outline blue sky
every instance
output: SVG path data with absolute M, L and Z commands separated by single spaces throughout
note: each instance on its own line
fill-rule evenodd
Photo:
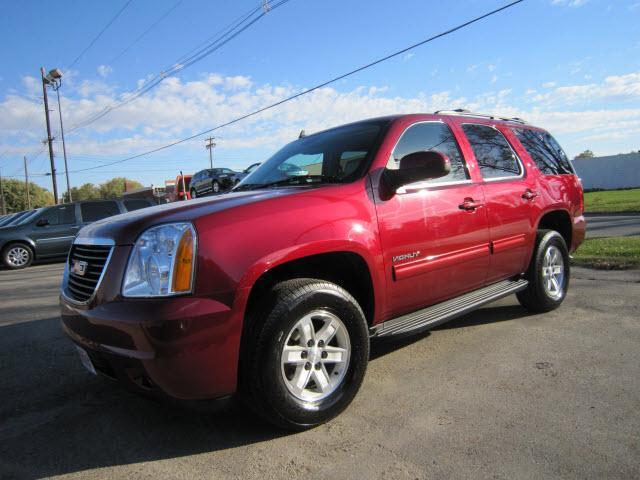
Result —
M 194 0 L 134 0 L 74 66 L 73 61 L 126 2 L 82 2 L 62 0 L 58 2 L 5 2 L 0 27 L 7 42 L 0 53 L 0 167 L 4 176 L 22 176 L 22 156 L 27 154 L 34 181 L 49 189 L 51 179 L 40 175 L 48 170 L 48 157 L 40 142 L 46 136 L 38 69 L 58 67 L 65 73 L 61 92 L 70 172 L 117 160 L 196 133 L 268 104 L 509 2 L 490 0 L 428 1 L 293 0 L 274 10 L 212 55 L 168 78 L 149 93 L 85 127 L 71 131 L 72 127 L 120 100 L 241 15 L 261 4 L 256 0 L 217 2 Z M 214 164 L 239 169 L 266 158 L 304 128 L 308 133 L 349 121 L 384 114 L 464 107 L 484 112 L 520 116 L 553 132 L 571 156 L 589 148 L 599 155 L 640 150 L 640 0 L 529 0 L 494 17 L 249 120 L 218 131 Z M 208 155 L 201 137 L 161 152 L 116 165 L 71 174 L 71 184 L 98 183 L 122 174 L 148 184 L 161 184 L 182 169 L 190 173 L 208 165 Z M 114 61 L 131 42 L 177 3 L 176 7 L 142 39 Z M 50 96 L 53 130 L 57 137 L 58 127 L 56 97 Z M 57 172 L 63 171 L 61 142 L 55 142 Z

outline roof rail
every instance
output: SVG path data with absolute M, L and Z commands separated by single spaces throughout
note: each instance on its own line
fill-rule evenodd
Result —
M 511 118 L 509 117 L 504 117 L 491 114 L 487 114 L 475 113 L 465 109 L 456 109 L 452 110 L 439 110 L 434 112 L 434 114 L 449 115 L 458 115 L 463 116 L 474 117 L 487 118 L 493 120 L 509 121 L 523 124 L 527 124 L 526 120 L 516 117 Z

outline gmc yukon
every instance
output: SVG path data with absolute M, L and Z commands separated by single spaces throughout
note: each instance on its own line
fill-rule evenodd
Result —
M 585 238 L 582 188 L 565 153 L 550 134 L 521 120 L 453 111 L 383 117 L 358 122 L 299 138 L 271 156 L 228 194 L 139 210 L 91 224 L 80 231 L 69 254 L 60 295 L 63 328 L 76 345 L 84 366 L 140 391 L 172 399 L 217 405 L 237 395 L 259 414 L 283 428 L 304 429 L 327 421 L 347 407 L 359 389 L 367 366 L 371 338 L 406 335 L 425 330 L 513 293 L 525 309 L 542 313 L 559 307 L 567 293 L 570 275 L 569 255 Z

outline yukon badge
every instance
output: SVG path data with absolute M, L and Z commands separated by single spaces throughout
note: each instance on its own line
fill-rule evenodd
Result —
M 420 255 L 420 251 L 414 251 L 416 252 L 412 252 L 396 256 L 393 257 L 393 263 L 399 262 L 401 261 L 414 259 Z

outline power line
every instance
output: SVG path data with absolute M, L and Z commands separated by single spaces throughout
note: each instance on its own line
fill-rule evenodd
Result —
M 264 107 L 246 114 L 214 127 L 198 133 L 162 146 L 112 162 L 97 166 L 80 169 L 70 172 L 74 173 L 92 170 L 121 163 L 148 155 L 183 143 L 201 136 L 231 125 L 298 98 L 374 66 L 405 53 L 418 47 L 453 33 L 510 8 L 524 1 L 525 0 L 517 0 L 479 16 L 461 24 L 390 54 L 343 74 L 316 85 L 311 88 L 290 96 Z
M 261 8 L 260 6 L 251 10 L 229 26 L 224 28 L 225 32 L 203 46 L 184 55 L 172 65 L 164 69 L 135 90 L 129 97 L 113 105 L 108 106 L 77 124 L 67 131 L 68 134 L 76 130 L 87 126 L 102 118 L 112 111 L 120 108 L 136 100 L 160 84 L 166 78 L 177 73 L 209 56 L 243 32 L 267 14 L 264 10 L 256 17 L 251 19 Z M 286 3 L 291 0 L 280 0 L 277 4 L 271 5 L 269 11 L 273 10 Z
M 69 69 L 73 68 L 76 64 L 81 58 L 97 41 L 104 33 L 115 21 L 124 11 L 127 7 L 131 4 L 132 0 L 128 0 L 125 4 L 116 14 L 105 26 L 93 39 L 85 49 L 81 51 L 81 52 L 76 58 L 68 67 Z
M 118 54 L 107 63 L 112 64 L 122 57 L 124 55 L 144 37 L 154 28 L 160 23 L 178 7 L 184 0 L 180 0 L 170 8 L 154 22 L 137 37 L 126 47 Z

